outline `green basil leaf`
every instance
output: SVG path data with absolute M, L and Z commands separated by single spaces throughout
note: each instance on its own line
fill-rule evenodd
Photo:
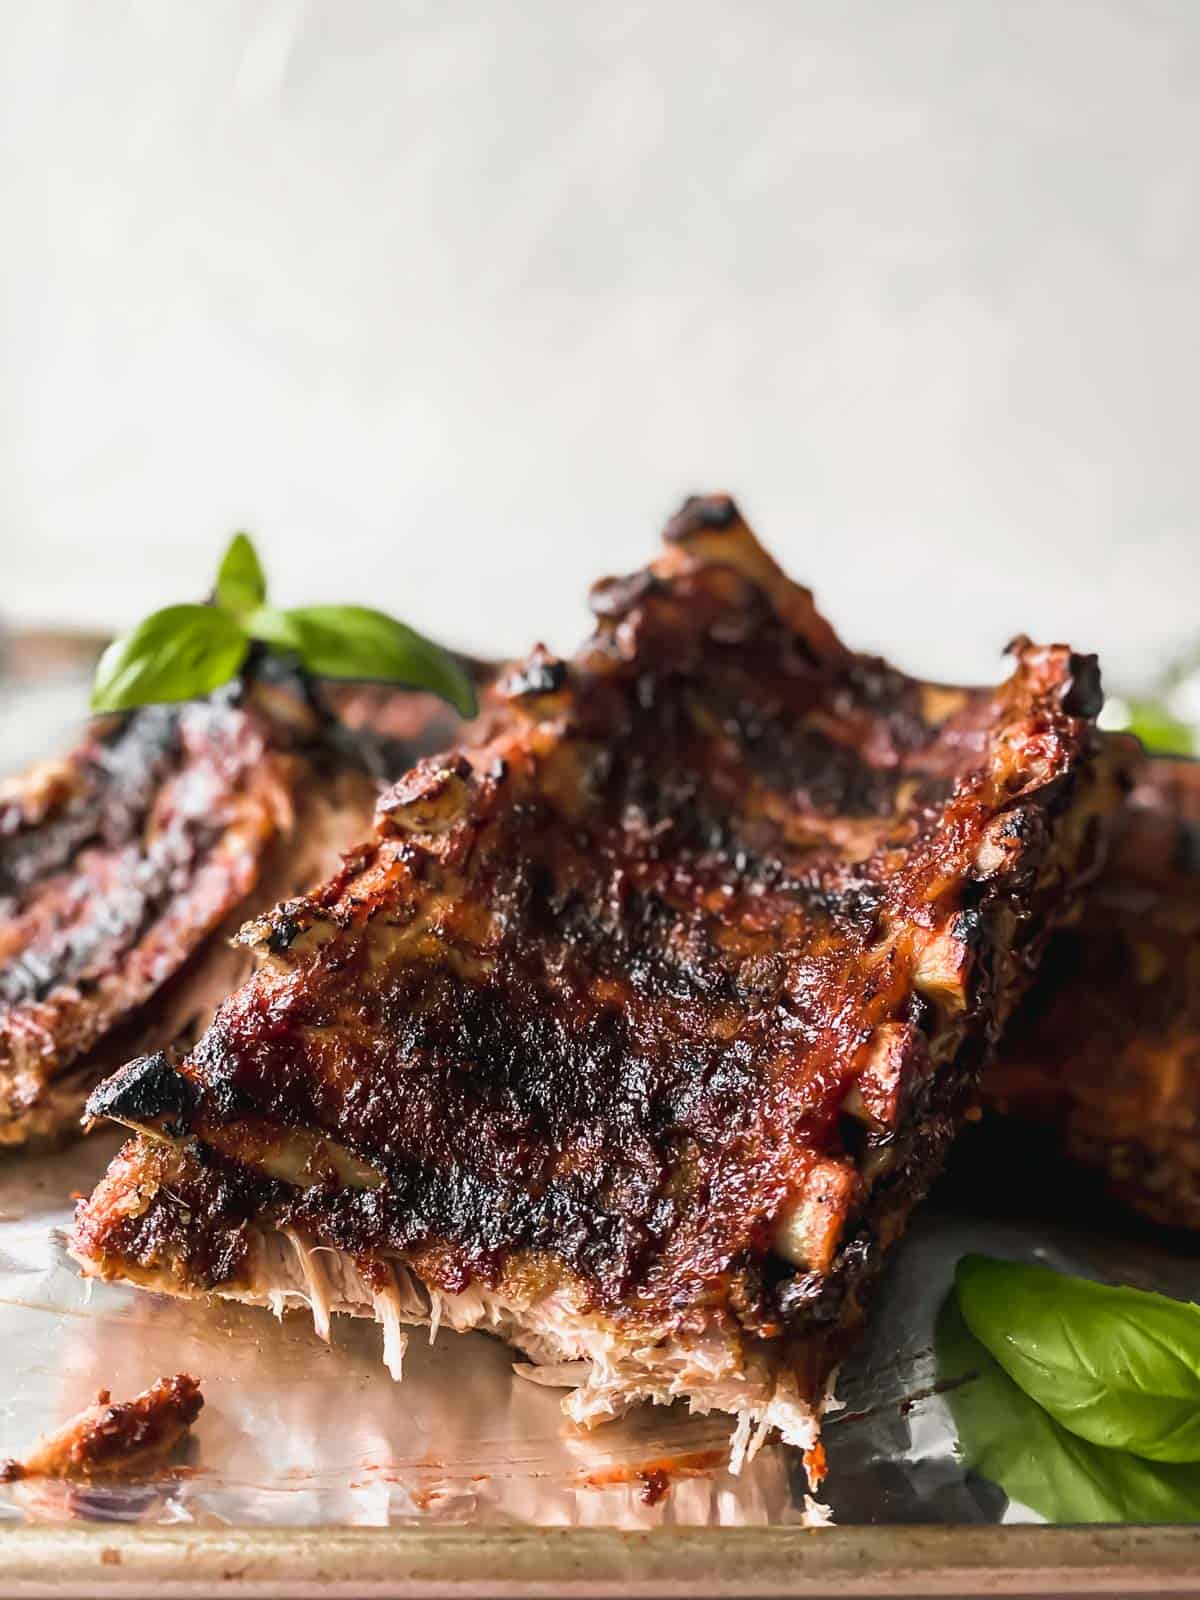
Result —
M 938 1372 L 958 1434 L 959 1449 L 965 1467 L 997 1484 L 1009 1497 L 1054 1523 L 1189 1523 L 1200 1520 L 1200 1466 L 1150 1462 L 1124 1451 L 1103 1449 L 1070 1433 L 1018 1388 L 967 1327 L 953 1293 L 943 1307 L 935 1332 Z
M 240 615 L 263 605 L 266 595 L 266 579 L 256 550 L 248 535 L 238 532 L 230 542 L 218 571 L 215 590 L 216 604 L 226 611 Z
M 1162 1462 L 1200 1462 L 1200 1307 L 1128 1288 L 1115 1288 L 1052 1272 L 1046 1268 L 970 1255 L 959 1261 L 956 1278 L 960 1306 L 967 1326 L 1020 1388 L 1069 1431 L 1098 1445 Z
M 470 677 L 453 656 L 405 625 L 380 612 L 361 607 L 313 606 L 278 612 L 265 607 L 246 620 L 251 634 L 273 645 L 294 650 L 307 671 L 325 677 L 391 681 L 430 692 L 448 701 L 464 718 L 475 714 L 475 693 Z
M 1188 756 L 1196 754 L 1196 732 L 1190 725 L 1173 716 L 1164 706 L 1152 701 L 1132 700 L 1128 702 L 1130 715 L 1126 730 L 1138 736 L 1149 753 Z
M 267 645 L 275 650 L 291 652 L 299 657 L 301 650 L 301 627 L 292 620 L 292 613 L 275 608 L 263 606 L 256 609 L 244 618 L 244 624 L 250 637 Z
M 147 703 L 177 701 L 207 694 L 237 674 L 248 650 L 248 639 L 238 620 L 219 608 L 199 605 L 178 605 L 161 610 L 144 619 L 132 632 L 114 641 L 104 652 L 96 669 L 91 702 L 94 712 L 120 711 Z

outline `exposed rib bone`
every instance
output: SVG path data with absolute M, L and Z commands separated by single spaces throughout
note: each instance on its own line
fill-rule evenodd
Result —
M 796 1192 L 778 1216 L 773 1237 L 773 1248 L 782 1258 L 808 1270 L 827 1272 L 843 1232 L 848 1213 L 857 1191 L 859 1179 L 848 1161 L 822 1160 L 813 1164 Z

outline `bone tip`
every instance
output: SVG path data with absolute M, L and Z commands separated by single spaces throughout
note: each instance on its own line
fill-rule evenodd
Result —
M 721 492 L 703 496 L 689 496 L 668 522 L 664 531 L 664 539 L 671 543 L 685 543 L 705 533 L 730 529 L 741 519 L 738 509 L 730 494 Z

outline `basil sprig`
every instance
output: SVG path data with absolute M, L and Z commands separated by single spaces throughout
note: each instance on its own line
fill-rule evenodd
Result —
M 266 600 L 266 583 L 265 574 L 254 546 L 247 534 L 237 533 L 231 541 L 219 567 L 215 588 L 216 604 L 229 613 L 240 616 L 263 605 Z
M 1124 730 L 1136 735 L 1150 754 L 1193 756 L 1197 754 L 1197 735 L 1194 727 L 1176 717 L 1160 702 L 1151 700 L 1131 700 L 1126 702 L 1128 714 Z
M 318 677 L 391 681 L 432 693 L 449 702 L 463 717 L 475 714 L 475 694 L 469 675 L 453 656 L 402 623 L 381 612 L 358 606 L 310 606 L 285 611 L 268 606 L 266 578 L 251 539 L 239 532 L 231 542 L 219 567 L 211 605 L 175 605 L 154 613 L 108 647 L 97 665 L 91 700 L 94 712 L 114 712 L 154 702 L 179 701 L 208 694 L 238 674 L 253 643 L 294 656 L 305 671 Z
M 1188 1523 L 1200 1520 L 1200 1465 L 1146 1461 L 1127 1451 L 1102 1448 L 1071 1433 L 1021 1390 L 968 1329 L 954 1294 L 948 1296 L 935 1330 L 938 1372 L 958 1434 L 959 1451 L 965 1467 L 997 1484 L 1009 1497 L 1054 1523 Z
M 1167 1463 L 1200 1462 L 1200 1307 L 1151 1293 L 1112 1287 L 1055 1273 L 1043 1267 L 970 1255 L 959 1261 L 956 1278 L 958 1300 L 966 1325 L 1018 1387 L 1069 1432 L 1108 1450 L 1128 1451 L 1147 1460 Z

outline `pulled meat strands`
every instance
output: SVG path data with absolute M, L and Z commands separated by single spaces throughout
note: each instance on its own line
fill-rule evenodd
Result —
M 204 1404 L 198 1381 L 185 1373 L 161 1379 L 129 1402 L 112 1404 L 108 1390 L 101 1390 L 94 1405 L 84 1410 L 38 1444 L 22 1461 L 8 1461 L 0 1466 L 0 1479 L 8 1481 L 37 1477 L 72 1479 L 138 1475 L 175 1448 L 188 1432 Z
M 79 750 L 0 786 L 0 1147 L 73 1131 L 89 1088 L 140 1048 L 194 1040 L 220 1001 L 248 975 L 252 959 L 229 944 L 242 921 L 326 876 L 368 825 L 377 787 L 357 757 L 408 759 L 447 736 L 458 720 L 430 697 L 382 689 L 329 689 L 340 722 L 318 720 L 294 687 L 260 681 L 182 705 L 145 707 L 126 718 L 99 720 Z M 361 723 L 371 709 L 380 727 L 368 751 Z
M 987 1111 L 1056 1128 L 1067 1156 L 1101 1170 L 1115 1196 L 1157 1223 L 1200 1229 L 1200 762 L 1143 760 L 1135 774 L 1135 787 L 1120 816 L 1108 866 L 1088 894 L 1078 921 L 1055 935 L 1039 978 L 1004 1039 L 982 1087 Z
M 396 1321 L 493 1330 L 527 1354 L 526 1377 L 565 1389 L 568 1415 L 590 1425 L 643 1398 L 735 1413 L 734 1464 L 773 1428 L 812 1449 L 830 1371 L 864 1317 L 868 1286 L 976 1094 L 981 1059 L 1098 852 L 1098 817 L 1111 798 L 1095 759 L 1098 680 L 1093 659 L 1017 641 L 1012 678 L 995 691 L 932 689 L 847 649 L 763 550 L 726 496 L 687 502 L 650 569 L 596 586 L 597 631 L 571 662 L 540 649 L 501 678 L 470 741 L 419 764 L 380 800 L 375 831 L 322 887 L 249 923 L 241 937 L 262 963 L 178 1068 L 160 1056 L 137 1059 L 95 1094 L 88 1109 L 138 1131 L 77 1217 L 72 1249 L 86 1272 L 183 1294 L 217 1293 L 264 1304 L 375 1316 L 389 1332 L 389 1364 L 399 1368 Z

